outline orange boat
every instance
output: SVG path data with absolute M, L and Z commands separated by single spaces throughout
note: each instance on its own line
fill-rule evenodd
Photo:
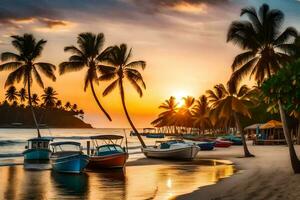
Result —
M 125 138 L 123 136 L 115 135 L 99 135 L 97 136 L 92 136 L 90 137 L 92 141 L 95 150 L 94 151 L 90 157 L 89 163 L 87 167 L 89 169 L 93 169 L 93 170 L 105 168 L 123 168 L 125 165 L 128 158 L 127 144 L 127 140 L 126 142 L 126 146 L 122 147 L 123 138 Z M 100 140 L 102 144 L 98 144 Z

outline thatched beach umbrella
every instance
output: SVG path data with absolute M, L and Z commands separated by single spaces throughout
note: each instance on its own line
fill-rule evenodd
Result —
M 270 121 L 264 124 L 259 127 L 261 129 L 280 129 L 284 126 L 282 126 L 282 122 L 281 122 L 274 120 L 270 120 Z

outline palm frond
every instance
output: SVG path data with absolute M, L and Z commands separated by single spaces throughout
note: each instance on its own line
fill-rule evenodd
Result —
M 134 79 L 130 78 L 128 78 L 129 81 L 137 92 L 138 92 L 139 96 L 142 97 L 143 95 L 143 94 L 142 90 L 138 84 Z
M 247 75 L 248 75 L 248 73 L 252 70 L 254 65 L 255 65 L 258 60 L 258 58 L 254 58 L 248 62 L 232 73 L 232 74 L 229 81 L 229 85 L 234 84 L 232 85 L 237 85 L 242 78 Z
M 288 42 L 292 37 L 296 38 L 298 35 L 298 34 L 297 30 L 293 27 L 289 27 L 285 29 L 278 37 L 274 42 L 274 45 L 278 45 Z
M 98 65 L 97 67 L 98 71 L 102 74 L 111 73 L 115 73 L 116 69 L 117 68 L 113 66 L 103 65 Z
M 61 75 L 67 72 L 71 72 L 78 71 L 82 70 L 85 66 L 86 65 L 82 62 L 64 62 L 60 64 L 59 65 L 59 74 Z
M 247 8 L 243 8 L 241 11 L 240 16 L 247 15 L 247 16 L 250 20 L 252 22 L 253 26 L 258 33 L 262 28 L 263 28 L 256 11 L 254 7 L 249 7 Z
M 64 48 L 65 53 L 66 52 L 69 52 L 78 56 L 79 56 L 83 57 L 84 55 L 82 51 L 76 47 L 72 45 L 73 46 L 68 46 Z
M 255 57 L 256 53 L 257 52 L 251 51 L 247 51 L 245 52 L 244 52 L 236 56 L 231 67 L 234 72 L 238 67 L 239 67 L 247 62 L 254 57 Z
M 34 66 L 38 68 L 38 70 L 39 70 L 47 77 L 54 81 L 56 80 L 56 79 L 54 72 L 55 68 L 56 70 L 56 66 L 52 64 L 48 63 L 44 63 L 40 62 L 39 63 L 35 63 Z
M 24 65 L 20 67 L 14 71 L 9 74 L 7 79 L 5 83 L 5 87 L 12 85 L 16 82 L 18 83 L 22 80 L 24 73 L 25 75 L 26 69 L 26 65 L 25 67 Z
M 103 96 L 105 96 L 112 92 L 116 87 L 118 84 L 119 79 L 117 79 L 110 84 L 106 88 L 103 92 Z
M 125 71 L 125 75 L 126 75 L 128 79 L 132 79 L 133 80 L 137 83 L 143 84 L 142 85 L 145 90 L 146 89 L 146 85 L 141 74 L 136 70 L 130 69 L 130 70 L 128 69 L 126 70 Z
M 135 61 L 131 62 L 124 67 L 133 68 L 139 68 L 140 67 L 144 70 L 146 66 L 146 62 L 144 61 Z
M 3 62 L 11 60 L 18 61 L 22 60 L 21 59 L 21 56 L 20 56 L 17 54 L 10 52 L 3 52 L 1 55 L 1 61 Z
M 35 67 L 33 69 L 33 74 L 35 78 L 35 80 L 36 80 L 38 85 L 43 88 L 44 88 L 44 85 L 41 77 Z
M 22 62 L 7 62 L 9 63 L 4 63 L 0 65 L 0 71 L 9 70 L 14 70 L 22 65 Z
M 108 81 L 114 79 L 116 77 L 116 73 L 112 72 L 113 73 L 106 73 L 100 76 L 99 79 L 101 81 Z

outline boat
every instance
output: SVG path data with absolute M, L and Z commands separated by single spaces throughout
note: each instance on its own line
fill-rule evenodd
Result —
M 203 141 L 202 142 L 198 142 L 196 143 L 200 148 L 202 151 L 213 150 L 215 146 L 215 142 L 211 142 L 207 141 L 208 142 Z
M 59 142 L 51 143 L 52 149 L 53 147 L 53 152 L 50 158 L 51 160 L 52 169 L 55 171 L 59 172 L 68 173 L 81 173 L 86 167 L 89 161 L 89 156 L 83 154 L 82 150 L 80 143 L 71 141 L 68 141 L 64 142 Z
M 169 159 L 191 160 L 195 158 L 200 149 L 196 144 L 190 144 L 185 142 L 181 140 L 170 140 L 168 141 L 160 141 L 156 142 L 156 145 L 154 146 L 142 148 L 142 151 L 146 157 L 150 158 Z M 158 146 L 157 144 L 158 142 L 159 144 Z
M 90 156 L 90 159 L 87 168 L 90 169 L 113 168 L 123 168 L 125 165 L 128 158 L 127 141 L 126 139 L 125 143 L 125 146 L 122 147 L 122 145 L 124 137 L 119 135 L 98 135 L 96 136 L 91 136 L 90 138 L 94 147 L 94 150 Z
M 148 133 L 147 135 L 146 133 L 146 138 L 163 138 L 166 136 L 162 133 Z
M 226 140 L 230 141 L 234 144 L 231 145 L 242 145 L 243 143 L 242 144 L 242 139 L 239 137 L 233 135 L 229 135 L 227 136 L 223 136 L 222 138 Z
M 32 138 L 27 141 L 28 143 L 26 147 L 25 145 L 25 151 L 21 152 L 24 156 L 24 160 L 49 160 L 49 159 L 51 155 L 51 151 L 49 148 L 49 144 L 51 140 L 52 142 L 52 138 L 46 137 L 39 137 L 35 138 Z
M 232 142 L 220 139 L 216 139 L 215 142 L 215 147 L 219 147 L 224 148 L 230 147 L 233 143 Z

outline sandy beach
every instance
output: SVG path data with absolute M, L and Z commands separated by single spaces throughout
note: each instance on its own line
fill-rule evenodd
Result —
M 242 154 L 242 147 L 236 146 L 221 150 L 214 151 L 200 152 L 199 155 L 202 158 L 211 158 L 231 160 L 239 170 L 236 174 L 229 178 L 223 179 L 216 184 L 203 187 L 191 193 L 177 197 L 177 199 L 183 200 L 185 199 L 224 200 L 238 199 L 253 200 L 251 199 L 260 200 L 272 199 L 270 200 L 280 199 L 291 200 L 300 199 L 300 175 L 294 175 L 291 168 L 287 146 L 253 146 L 249 143 L 249 150 L 257 156 L 254 158 L 239 158 Z M 300 146 L 296 146 L 297 153 L 300 154 Z

